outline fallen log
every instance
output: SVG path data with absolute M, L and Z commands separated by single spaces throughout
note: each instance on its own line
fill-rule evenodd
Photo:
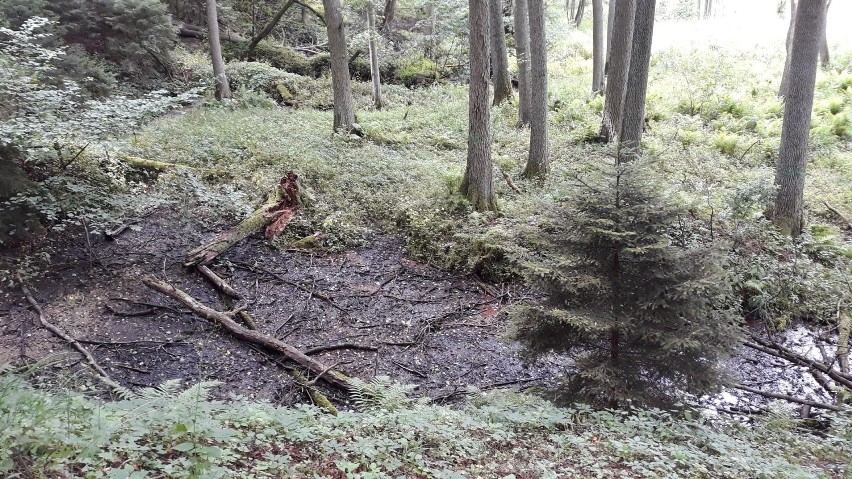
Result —
M 755 394 L 772 399 L 777 399 L 804 405 L 824 409 L 835 411 L 842 411 L 843 408 L 834 405 L 816 402 L 811 400 L 773 392 L 765 391 L 753 388 L 740 384 L 730 384 L 730 387 Z
M 142 281 L 146 286 L 174 299 L 201 317 L 221 326 L 238 338 L 277 352 L 286 356 L 301 366 L 312 372 L 331 385 L 347 391 L 349 390 L 349 378 L 341 373 L 328 368 L 325 364 L 306 355 L 293 346 L 270 336 L 245 328 L 234 321 L 232 317 L 225 313 L 217 311 L 202 304 L 182 290 L 176 288 L 170 284 L 150 277 L 145 277 Z
M 266 228 L 266 236 L 268 240 L 280 234 L 295 215 L 301 204 L 298 177 L 292 172 L 287 172 L 286 176 L 282 178 L 280 183 L 270 195 L 265 203 L 248 217 L 233 228 L 219 235 L 188 253 L 184 264 L 188 267 L 210 264 L 214 259 L 234 245 L 261 229 Z
M 836 215 L 844 223 L 846 228 L 852 230 L 852 221 L 848 218 L 835 207 L 826 201 L 823 202 L 827 209 Z
M 108 373 L 103 369 L 87 349 L 81 345 L 78 341 L 48 321 L 42 309 L 33 296 L 19 275 L 17 278 L 22 292 L 31 306 L 37 314 L 40 325 L 69 344 L 81 354 L 92 369 L 97 373 L 97 377 L 108 386 L 114 389 L 121 389 L 122 387 L 110 377 Z
M 819 371 L 835 381 L 836 383 L 852 390 L 852 376 L 843 373 L 834 369 L 825 363 L 808 358 L 778 344 L 768 342 L 752 335 L 752 341 L 743 341 L 745 346 L 788 361 L 793 363 Z

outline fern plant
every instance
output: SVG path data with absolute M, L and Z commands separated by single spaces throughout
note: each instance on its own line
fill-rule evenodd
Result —
M 378 376 L 367 382 L 358 378 L 351 378 L 351 397 L 358 408 L 366 411 L 373 410 L 397 411 L 401 409 L 413 407 L 418 401 L 407 396 L 418 386 L 407 384 L 401 384 L 394 382 L 388 376 Z

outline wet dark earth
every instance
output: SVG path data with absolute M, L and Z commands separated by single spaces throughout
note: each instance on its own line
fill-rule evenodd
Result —
M 486 285 L 472 275 L 443 272 L 405 257 L 401 238 L 377 235 L 365 246 L 335 255 L 273 250 L 259 237 L 249 238 L 219 257 L 210 267 L 240 293 L 259 331 L 285 341 L 345 374 L 366 380 L 383 375 L 401 383 L 418 385 L 414 393 L 441 401 L 455 398 L 472 386 L 477 388 L 524 387 L 552 381 L 564 367 L 556 357 L 528 363 L 520 358 L 518 348 L 506 339 L 508 325 L 506 309 L 512 303 L 530 299 L 529 293 L 515 285 Z M 167 281 L 214 309 L 226 312 L 235 306 L 198 273 L 183 266 L 185 253 L 213 235 L 197 225 L 175 223 L 174 212 L 160 212 L 147 218 L 139 231 L 127 231 L 112 242 L 95 238 L 91 260 L 84 241 L 72 242 L 60 250 L 50 271 L 32 289 L 49 320 L 85 345 L 113 379 L 130 388 L 155 387 L 170 379 L 181 379 L 186 385 L 201 381 L 222 381 L 215 393 L 221 397 L 236 394 L 288 404 L 309 400 L 290 374 L 293 364 L 282 357 L 237 339 L 168 298 L 142 284 L 141 279 L 148 274 Z M 2 297 L 0 337 L 0 364 L 20 358 L 22 324 L 26 328 L 23 347 L 27 359 L 35 360 L 66 352 L 47 377 L 60 373 L 85 382 L 89 371 L 62 340 L 34 326 L 35 315 L 18 290 L 6 290 Z M 345 400 L 337 391 L 317 384 L 334 399 Z

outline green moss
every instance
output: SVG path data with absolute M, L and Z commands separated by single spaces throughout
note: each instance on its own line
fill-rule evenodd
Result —
M 409 87 L 428 85 L 437 81 L 441 78 L 439 67 L 432 61 L 424 57 L 413 58 L 400 63 L 397 68 L 396 73 L 397 78 L 405 85 Z

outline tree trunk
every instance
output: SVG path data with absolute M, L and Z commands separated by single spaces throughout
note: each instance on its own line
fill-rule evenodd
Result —
M 827 37 L 827 19 L 828 9 L 830 8 L 831 0 L 828 0 L 826 7 L 826 18 L 824 21 L 824 26 L 821 39 L 820 46 L 819 56 L 820 60 L 820 65 L 822 69 L 828 69 L 830 62 L 830 55 Z
M 578 29 L 580 27 L 584 18 L 586 0 L 580 0 L 574 20 L 575 25 Z
M 781 98 L 785 97 L 787 92 L 789 79 L 790 61 L 791 57 L 790 53 L 796 24 L 796 20 L 797 4 L 796 0 L 790 0 L 791 13 L 789 25 L 785 43 L 786 49 L 786 55 L 784 68 L 778 94 Z
M 530 147 L 528 160 L 523 176 L 530 178 L 546 176 L 549 170 L 549 156 L 547 123 L 548 107 L 547 76 L 547 56 L 545 27 L 546 21 L 544 0 L 528 0 L 528 6 L 530 37 L 530 66 L 531 70 L 530 81 Z
M 576 0 L 566 0 L 566 12 L 568 21 L 570 24 L 573 20 L 575 16 L 576 4 Z
M 612 39 L 617 0 L 609 0 L 607 16 L 607 31 L 606 50 L 605 57 L 606 59 L 604 67 L 604 77 L 608 77 L 612 48 Z
M 223 58 L 219 31 L 217 5 L 216 0 L 206 0 L 207 10 L 208 31 L 211 55 L 215 81 L 215 96 L 218 101 L 232 96 L 225 71 L 225 64 Z
M 604 69 L 603 32 L 603 9 L 602 0 L 592 0 L 593 14 L 593 66 L 592 93 L 601 93 L 603 89 Z
M 618 0 L 618 9 L 615 14 L 610 56 L 610 68 L 606 87 L 605 102 L 600 133 L 600 140 L 605 143 L 618 136 L 622 121 L 623 106 L 631 60 L 633 31 L 636 6 L 636 0 Z
M 623 117 L 619 148 L 619 162 L 632 160 L 638 158 L 644 124 L 648 75 L 650 63 L 655 14 L 656 0 L 636 0 L 637 4 L 634 22 L 634 28 L 630 66 L 623 109 Z
M 390 33 L 393 20 L 395 15 L 396 9 L 397 0 L 386 0 L 383 12 L 383 19 L 381 29 L 382 33 Z
M 493 192 L 492 164 L 491 153 L 489 89 L 488 84 L 489 71 L 488 64 L 489 41 L 488 0 L 469 0 L 470 83 L 469 88 L 469 127 L 467 165 L 460 191 L 477 211 L 496 210 L 496 203 Z
M 704 9 L 704 18 L 707 19 L 712 18 L 713 4 L 713 0 L 705 0 Z
M 775 183 L 778 188 L 773 220 L 782 233 L 796 237 L 801 233 L 803 226 L 803 195 L 816 73 L 820 42 L 825 19 L 826 0 L 800 0 L 796 13 L 796 24 L 790 54 L 789 84 L 786 97 L 780 149 L 776 173 Z
M 348 133 L 352 131 L 355 122 L 353 97 L 351 92 L 346 39 L 340 0 L 323 0 L 325 19 L 329 41 L 332 82 L 334 101 L 334 114 L 333 127 L 335 131 L 342 130 Z
M 367 5 L 368 32 L 369 36 L 369 44 L 368 42 L 371 66 L 372 90 L 375 109 L 381 109 L 383 104 L 382 97 L 380 71 L 376 39 L 377 33 L 376 28 L 374 8 L 372 0 L 368 0 Z
M 502 0 L 488 0 L 489 16 L 490 51 L 492 80 L 494 87 L 494 94 L 493 105 L 496 106 L 512 98 L 513 92 L 508 70 L 508 57 L 503 18 Z
M 426 7 L 426 13 L 429 20 L 427 31 L 427 35 L 428 39 L 426 43 L 424 56 L 431 60 L 435 60 L 437 57 L 438 48 L 437 37 L 437 13 L 434 3 L 429 3 Z
M 518 127 L 523 127 L 529 124 L 530 112 L 530 72 L 529 51 L 530 43 L 528 9 L 527 0 L 514 0 L 513 5 L 515 47 L 518 66 L 519 116 Z
M 284 5 L 260 32 L 254 36 L 246 49 L 246 57 L 249 57 L 259 42 L 268 36 L 273 30 L 283 16 L 295 2 L 295 0 L 288 0 Z

